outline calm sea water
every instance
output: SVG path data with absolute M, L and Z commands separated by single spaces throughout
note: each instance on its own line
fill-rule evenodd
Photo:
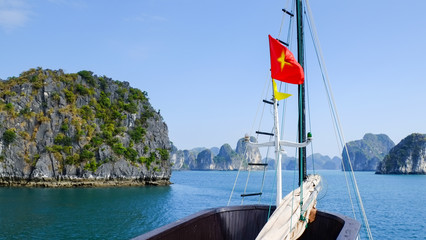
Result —
M 172 178 L 173 185 L 162 187 L 93 188 L 67 189 L 23 188 L 0 188 L 0 239 L 130 239 L 155 228 L 174 221 L 203 209 L 227 205 L 237 172 L 205 171 L 183 171 L 173 173 Z M 374 239 L 426 239 L 426 176 L 376 175 L 372 172 L 357 172 L 356 176 Z M 321 210 L 353 216 L 344 174 L 339 171 L 318 171 L 324 178 L 324 189 L 320 196 L 317 207 Z M 264 194 L 260 203 L 268 204 L 274 201 L 274 171 L 268 171 L 265 180 Z M 242 203 L 239 195 L 244 188 L 248 172 L 241 172 L 236 190 L 231 201 L 232 205 Z M 252 172 L 250 178 L 248 192 L 255 192 L 259 190 L 263 176 L 262 172 Z M 292 172 L 285 171 L 283 183 L 285 192 L 290 192 L 298 177 Z M 243 203 L 259 203 L 259 199 L 255 197 Z M 353 199 L 355 207 L 357 202 Z

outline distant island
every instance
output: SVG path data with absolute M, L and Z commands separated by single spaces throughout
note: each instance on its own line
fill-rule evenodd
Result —
M 263 159 L 257 147 L 251 147 L 246 145 L 243 138 L 242 138 L 237 141 L 235 149 L 234 149 L 228 144 L 224 144 L 219 148 L 216 147 L 208 149 L 204 147 L 199 147 L 189 150 L 180 150 L 173 146 L 171 152 L 171 161 L 173 170 L 238 170 L 243 160 L 244 160 L 242 167 L 243 169 L 247 169 L 247 162 L 260 163 L 268 163 L 267 169 L 275 169 L 276 165 L 275 160 L 270 158 Z M 307 157 L 307 165 L 308 169 L 323 169 L 336 170 L 341 168 L 341 159 L 337 157 L 331 158 L 317 153 Z M 290 157 L 284 154 L 282 160 L 282 169 L 289 170 L 294 170 L 298 167 L 296 157 Z M 251 141 L 255 142 L 256 138 L 251 136 Z M 312 165 L 312 157 L 315 161 L 315 165 Z
M 338 157 L 332 158 L 316 153 L 307 157 L 307 169 L 314 169 L 343 170 L 348 171 L 352 168 L 355 171 L 376 171 L 377 174 L 425 174 L 426 170 L 425 154 L 426 154 L 426 134 L 411 134 L 397 145 L 385 134 L 378 134 L 366 133 L 362 139 L 348 142 L 342 152 L 342 159 Z M 263 158 L 256 147 L 247 147 L 242 137 L 237 142 L 235 150 L 229 144 L 225 144 L 218 148 L 216 147 L 208 149 L 204 147 L 200 147 L 189 150 L 178 150 L 176 146 L 172 146 L 170 162 L 171 161 L 173 170 L 238 170 L 243 160 L 242 168 L 247 170 L 247 162 L 261 163 L 268 163 L 267 169 L 276 169 L 276 161 L 272 158 Z M 296 158 L 282 154 L 282 169 L 289 170 L 297 170 L 298 166 Z M 251 141 L 255 142 L 257 138 L 251 137 Z M 348 155 L 350 160 L 350 165 L 348 159 Z M 344 165 L 341 164 L 343 159 Z
M 362 139 L 354 141 L 348 142 L 344 148 L 342 152 L 343 165 L 345 170 L 351 170 L 351 166 L 354 171 L 375 171 L 379 163 L 388 153 L 395 145 L 393 141 L 385 134 L 378 134 L 366 133 Z M 349 157 L 351 164 L 349 164 L 348 157 Z
M 364 135 L 363 139 L 354 141 L 348 142 L 342 152 L 342 156 L 345 170 L 350 170 L 352 166 L 354 171 L 374 171 L 378 174 L 426 174 L 426 164 L 425 160 L 426 156 L 426 139 L 425 134 L 414 133 L 408 136 L 395 146 L 392 140 L 386 134 L 374 134 L 368 133 Z M 349 156 L 351 165 L 349 164 L 348 157 Z
M 170 143 L 167 126 L 158 112 L 150 105 L 146 92 L 130 87 L 128 83 L 113 80 L 105 76 L 98 76 L 89 71 L 67 74 L 62 71 L 37 68 L 24 72 L 18 77 L 12 77 L 0 81 L 0 186 L 36 186 L 59 187 L 82 186 L 113 186 L 122 185 L 169 184 L 171 169 L 169 158 Z
M 228 144 L 223 144 L 220 148 L 213 148 L 209 149 L 202 147 L 195 148 L 191 150 L 179 150 L 174 146 L 172 146 L 171 155 L 172 170 L 238 170 L 242 161 L 247 158 L 247 162 L 260 163 L 262 159 L 260 152 L 256 147 L 247 146 L 243 138 L 238 140 L 235 150 Z M 253 137 L 251 137 L 252 142 L 257 140 Z
M 393 148 L 389 152 L 379 164 L 377 168 L 376 174 L 426 174 L 426 134 L 413 133 L 405 138 Z

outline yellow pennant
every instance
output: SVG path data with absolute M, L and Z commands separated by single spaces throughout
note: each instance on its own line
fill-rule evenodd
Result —
M 285 99 L 291 96 L 291 94 L 278 92 L 276 83 L 275 82 L 273 78 L 272 80 L 273 84 L 274 96 L 278 101 L 281 100 Z

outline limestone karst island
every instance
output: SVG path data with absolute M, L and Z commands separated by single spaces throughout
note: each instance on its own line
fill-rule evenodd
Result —
M 0 186 L 45 186 L 52 187 L 138 185 L 152 184 L 156 185 L 169 184 L 171 169 L 169 158 L 170 142 L 168 136 L 168 129 L 161 116 L 149 103 L 146 92 L 130 87 L 127 82 L 115 81 L 105 76 L 97 76 L 89 71 L 67 74 L 60 70 L 51 70 L 38 68 L 25 71 L 18 77 L 13 77 L 0 81 L 0 165 Z

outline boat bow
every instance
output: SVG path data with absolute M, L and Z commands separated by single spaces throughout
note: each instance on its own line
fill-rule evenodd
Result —
M 320 182 L 322 178 L 318 175 L 309 175 L 307 179 L 304 181 L 302 189 L 298 188 L 288 194 L 282 201 L 259 234 L 256 239 L 266 239 L 270 240 L 279 239 L 297 239 L 303 234 L 307 224 L 315 219 L 316 205 L 316 199 L 321 187 Z M 301 194 L 303 195 L 302 199 L 302 204 L 299 204 L 298 200 Z

